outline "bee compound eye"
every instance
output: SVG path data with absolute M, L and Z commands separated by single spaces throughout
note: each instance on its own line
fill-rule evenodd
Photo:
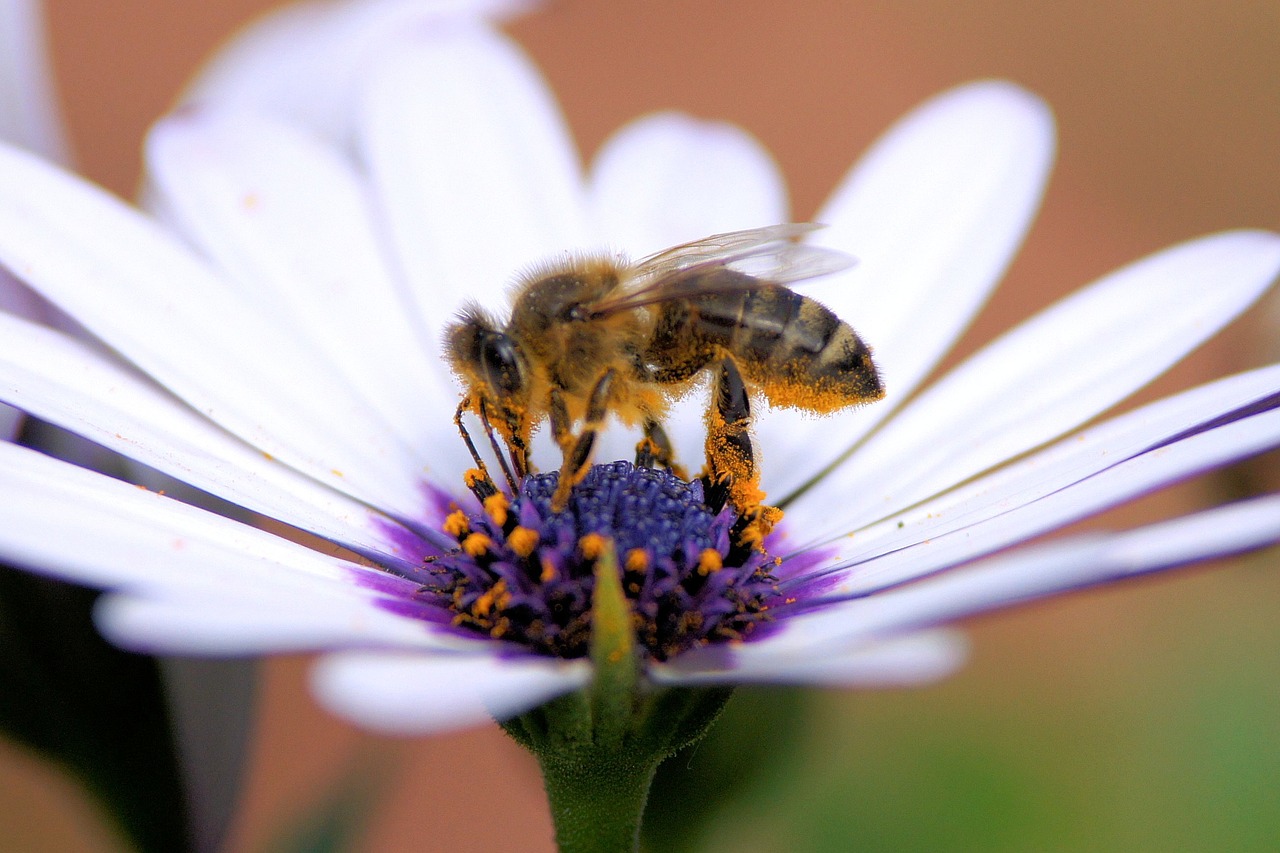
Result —
M 498 332 L 485 335 L 480 346 L 480 364 L 484 380 L 493 388 L 507 394 L 515 394 L 523 388 L 523 381 L 519 356 L 515 343 L 506 335 Z

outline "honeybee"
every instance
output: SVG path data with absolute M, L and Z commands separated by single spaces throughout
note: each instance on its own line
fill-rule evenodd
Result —
M 532 431 L 545 417 L 563 458 L 552 509 L 564 509 L 573 486 L 589 471 L 594 441 L 608 414 L 644 431 L 637 448 L 637 465 L 663 466 L 684 479 L 661 421 L 670 403 L 688 392 L 705 369 L 712 371 L 712 394 L 706 417 L 706 466 L 701 475 L 711 504 L 729 501 L 748 523 L 740 527 L 743 540 L 757 545 L 782 513 L 764 504 L 750 438 L 752 393 L 762 396 L 771 404 L 824 414 L 882 398 L 884 390 L 870 350 L 849 325 L 817 301 L 795 293 L 785 285 L 846 269 L 852 261 L 840 252 L 794 241 L 819 225 L 783 224 L 711 236 L 662 251 L 631 264 L 614 257 L 584 258 L 536 270 L 518 281 L 509 320 L 503 324 L 476 304 L 468 304 L 446 332 L 445 355 L 465 389 L 454 420 L 477 465 L 471 480 L 495 488 L 462 420 L 466 412 L 478 415 L 512 490 L 530 470 L 529 444 Z

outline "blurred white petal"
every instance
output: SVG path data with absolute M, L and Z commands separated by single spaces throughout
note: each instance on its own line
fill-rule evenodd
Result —
M 786 186 L 770 154 L 753 138 L 736 126 L 719 122 L 700 121 L 677 113 L 660 113 L 630 122 L 605 142 L 592 167 L 590 190 L 596 228 L 608 245 L 623 247 L 636 258 L 709 235 L 781 223 L 789 220 Z
M 67 145 L 58 110 L 46 47 L 42 8 L 38 0 L 0 0 L 0 139 L 26 148 L 53 160 L 63 161 L 67 160 Z
M 536 4 L 530 0 L 311 0 L 291 3 L 262 17 L 229 42 L 206 66 L 187 92 L 186 100 L 213 103 L 279 116 L 345 148 L 352 145 L 364 77 L 387 43 L 416 28 L 459 17 L 485 16 L 496 20 L 515 15 Z
M 716 661 L 717 655 L 696 653 L 681 658 L 669 665 L 655 668 L 655 679 L 660 683 L 688 685 L 747 683 L 795 684 L 866 689 L 923 685 L 948 677 L 965 664 L 968 646 L 962 635 L 950 630 L 931 630 L 907 635 L 848 644 L 827 643 L 818 654 L 811 648 L 781 648 L 774 655 L 758 654 L 741 656 L 731 649 L 723 654 L 724 661 Z
M 389 734 L 408 735 L 454 730 L 484 723 L 492 719 L 506 719 L 586 684 L 590 671 L 585 661 L 568 662 L 522 656 L 427 656 L 401 653 L 347 652 L 324 656 L 313 669 L 313 687 L 320 702 L 333 712 L 364 727 Z
M 506 307 L 505 292 L 517 272 L 541 261 L 590 248 L 583 183 L 574 147 L 559 111 L 534 69 L 517 47 L 498 33 L 461 22 L 429 30 L 387 49 L 373 75 L 367 97 L 363 147 L 395 250 L 413 289 L 424 324 L 438 332 L 466 297 L 500 312 Z

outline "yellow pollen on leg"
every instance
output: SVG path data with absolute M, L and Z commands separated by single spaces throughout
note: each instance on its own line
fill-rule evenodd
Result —
M 457 539 L 464 537 L 470 530 L 470 525 L 465 513 L 459 509 L 449 514 L 443 525 L 444 532 Z
M 783 514 L 781 510 L 775 507 L 759 505 L 742 512 L 742 517 L 751 519 L 741 534 L 741 542 L 756 550 L 763 551 L 763 544 L 766 537 L 782 518 Z
M 705 575 L 719 571 L 723 565 L 721 556 L 719 552 L 712 548 L 706 548 L 699 554 L 698 569 L 699 574 Z
M 516 526 L 507 537 L 507 542 L 515 553 L 522 557 L 529 557 L 537 547 L 540 541 L 540 534 L 535 530 L 521 526 Z
M 485 512 L 494 523 L 500 527 L 504 525 L 507 519 L 508 511 L 510 505 L 508 500 L 505 495 L 499 492 L 485 498 L 483 503 Z
M 591 560 L 598 559 L 605 551 L 608 545 L 609 540 L 601 534 L 592 532 L 583 535 L 578 542 L 580 552 L 585 559 Z
M 473 557 L 478 557 L 484 555 L 493 544 L 491 539 L 487 536 L 481 533 L 471 533 L 461 543 L 463 551 Z
M 649 567 L 649 557 L 646 551 L 642 548 L 633 548 L 627 552 L 624 563 L 625 571 L 636 573 L 645 572 Z

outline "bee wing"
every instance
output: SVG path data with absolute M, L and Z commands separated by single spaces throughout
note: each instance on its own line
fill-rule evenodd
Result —
M 591 315 L 599 317 L 656 303 L 708 293 L 750 290 L 772 285 L 791 284 L 841 271 L 853 265 L 853 258 L 837 250 L 793 242 L 793 238 L 823 227 L 813 223 L 789 223 L 742 231 L 719 234 L 671 248 L 642 259 L 633 266 L 621 292 L 589 306 Z M 744 275 L 708 277 L 702 274 L 715 269 L 731 269 Z
M 636 262 L 636 269 L 652 268 L 668 270 L 681 269 L 700 263 L 718 260 L 778 243 L 787 242 L 823 227 L 814 223 L 785 223 L 776 225 L 718 234 L 686 243 L 655 253 Z

